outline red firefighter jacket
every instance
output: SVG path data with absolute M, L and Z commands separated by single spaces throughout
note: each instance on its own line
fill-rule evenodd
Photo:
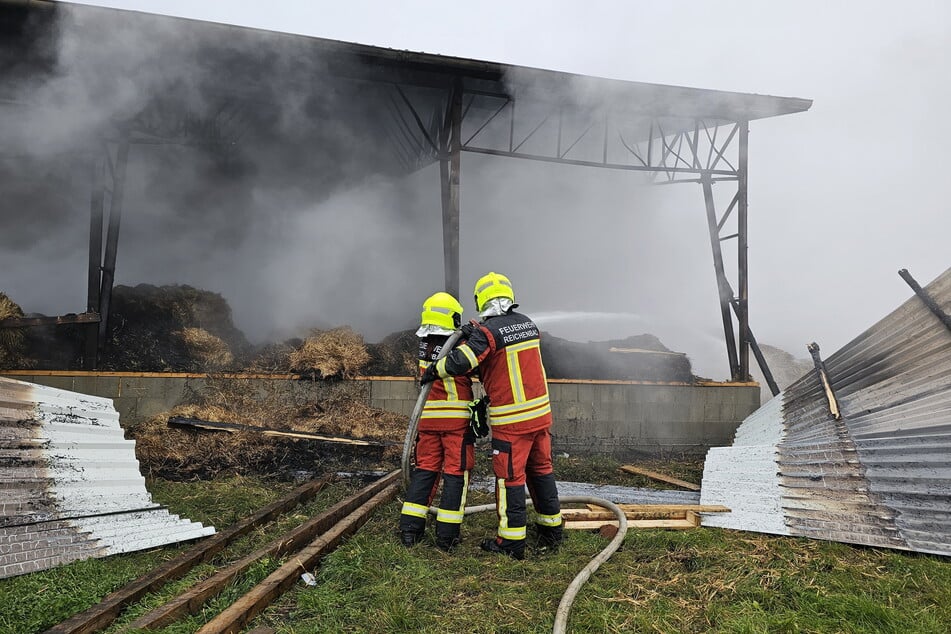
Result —
M 472 383 L 469 376 L 457 376 L 443 378 L 433 383 L 419 420 L 418 429 L 422 431 L 462 431 L 467 429 L 470 415 L 468 405 L 473 400 Z M 429 335 L 419 341 L 418 367 L 420 375 L 436 359 L 448 337 L 439 335 Z
M 490 398 L 489 421 L 493 428 L 513 434 L 530 433 L 551 426 L 552 418 L 546 376 L 541 357 L 539 329 L 527 315 L 510 310 L 502 315 L 489 317 L 479 324 L 463 344 L 437 363 L 439 377 L 467 374 L 477 367 L 485 392 Z

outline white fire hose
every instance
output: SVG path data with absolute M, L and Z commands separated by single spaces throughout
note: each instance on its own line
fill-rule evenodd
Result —
M 607 509 L 614 513 L 619 523 L 618 530 L 611 542 L 586 565 L 574 578 L 563 595 L 557 609 L 552 634 L 564 634 L 567 630 L 568 618 L 571 606 L 581 587 L 600 566 L 611 557 L 620 546 L 626 535 L 628 524 L 624 511 L 615 504 L 607 500 L 591 496 L 560 496 L 560 503 L 580 503 L 593 504 Z M 423 386 L 411 416 L 404 443 L 401 465 L 404 489 L 408 488 L 412 470 L 411 460 L 412 446 L 418 431 L 418 421 L 433 384 L 429 383 Z M 446 341 L 435 361 L 443 358 L 450 352 L 462 334 L 457 330 Z M 496 504 L 488 504 L 465 508 L 464 515 L 496 510 Z M 428 510 L 434 515 L 437 511 L 434 506 Z

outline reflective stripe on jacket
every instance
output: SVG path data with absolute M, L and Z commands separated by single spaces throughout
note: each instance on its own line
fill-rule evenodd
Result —
M 419 420 L 419 429 L 425 431 L 463 431 L 467 429 L 470 413 L 467 405 L 473 400 L 471 379 L 467 376 L 445 377 L 433 383 Z M 419 347 L 418 369 L 420 376 L 432 361 L 437 357 L 447 337 L 440 335 L 430 335 L 420 340 Z
M 529 433 L 551 425 L 551 411 L 546 376 L 540 352 L 539 330 L 529 317 L 511 310 L 505 314 L 486 318 L 464 344 L 460 345 L 449 355 L 436 364 L 440 377 L 465 374 L 477 366 L 484 389 L 490 400 L 489 421 L 493 427 L 505 426 L 508 433 Z

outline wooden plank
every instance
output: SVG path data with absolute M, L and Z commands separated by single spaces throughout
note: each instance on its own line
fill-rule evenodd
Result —
M 628 520 L 628 524 L 629 528 L 639 528 L 648 529 L 652 528 L 673 529 L 685 529 L 696 528 L 692 521 L 685 519 L 646 519 L 644 520 Z M 564 522 L 564 528 L 567 530 L 597 530 L 604 526 L 618 526 L 619 522 L 616 520 L 569 521 Z
M 69 314 L 61 316 L 41 317 L 16 317 L 0 320 L 0 329 L 9 328 L 30 327 L 79 323 L 80 324 L 98 323 L 100 320 L 100 315 L 95 312 L 86 312 L 78 314 Z
M 568 509 L 562 511 L 562 518 L 566 521 L 610 520 L 616 519 L 615 513 L 604 510 L 582 510 Z M 687 519 L 688 516 L 686 511 L 682 512 L 660 513 L 649 513 L 625 512 L 625 516 L 628 520 L 641 519 Z
M 214 634 L 237 633 L 269 604 L 293 585 L 303 571 L 308 571 L 325 555 L 336 548 L 344 538 L 356 532 L 372 515 L 378 506 L 395 498 L 400 484 L 394 483 L 376 495 L 364 505 L 346 517 L 270 575 L 263 581 L 201 628 L 197 634 Z
M 266 556 L 276 557 L 296 551 L 318 534 L 329 529 L 387 487 L 398 481 L 401 475 L 399 471 L 393 471 L 352 496 L 336 504 L 324 512 L 285 534 L 262 548 L 223 568 L 165 604 L 140 617 L 129 625 L 127 629 L 157 629 L 188 615 L 200 611 L 204 602 L 215 595 L 258 560 Z
M 702 513 L 731 512 L 728 507 L 721 505 L 659 504 L 635 504 L 621 503 L 617 504 L 622 510 L 634 512 L 656 513 L 673 512 L 685 512 L 690 511 Z M 603 510 L 603 507 L 588 503 L 587 508 L 594 510 Z
M 222 431 L 232 433 L 238 431 L 254 432 L 267 436 L 314 440 L 326 442 L 364 446 L 380 447 L 396 445 L 396 442 L 384 442 L 365 440 L 342 436 L 331 436 L 313 433 L 284 430 L 234 423 L 205 421 L 197 419 L 178 417 L 171 417 L 166 423 L 171 426 L 201 429 L 211 431 Z
M 199 542 L 196 546 L 108 595 L 98 604 L 50 628 L 45 634 L 84 634 L 101 630 L 117 618 L 124 607 L 138 600 L 147 593 L 153 592 L 171 581 L 183 576 L 196 565 L 208 560 L 238 538 L 246 534 L 256 527 L 269 522 L 289 510 L 311 499 L 326 486 L 330 478 L 323 478 L 302 485 L 284 497 L 264 507 L 252 515 L 236 523 L 224 530 Z
M 641 468 L 631 465 L 623 465 L 619 469 L 628 473 L 645 476 L 655 480 L 661 481 L 695 491 L 700 491 L 701 487 L 698 485 L 653 471 Z

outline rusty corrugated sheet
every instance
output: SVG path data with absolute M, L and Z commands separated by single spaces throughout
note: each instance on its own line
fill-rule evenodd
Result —
M 743 422 L 732 447 L 714 449 L 708 454 L 701 495 L 702 504 L 724 504 L 734 509 L 734 513 L 704 518 L 703 524 L 735 528 L 770 532 L 946 555 L 951 555 L 951 331 L 914 295 L 900 307 L 824 361 L 842 415 L 835 421 L 816 373 L 810 372 Z M 951 313 L 951 268 L 925 288 L 944 312 Z
M 0 578 L 44 569 L 75 560 L 143 549 L 194 538 L 213 533 L 215 529 L 177 517 L 152 501 L 134 455 L 134 442 L 125 439 L 111 400 L 32 384 L 0 377 L 0 557 Z

